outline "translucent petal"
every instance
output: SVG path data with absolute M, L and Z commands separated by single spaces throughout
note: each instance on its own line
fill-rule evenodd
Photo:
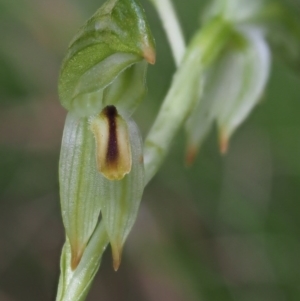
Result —
M 100 197 L 102 194 L 99 184 L 101 180 L 101 176 L 97 171 L 96 167 L 95 148 L 95 144 L 93 135 L 89 128 L 89 124 L 86 118 L 79 118 L 69 112 L 66 120 L 62 142 L 59 169 L 60 193 L 62 216 L 67 236 L 70 242 L 72 251 L 72 269 L 76 268 L 80 260 L 87 243 L 93 232 L 97 223 L 100 212 Z

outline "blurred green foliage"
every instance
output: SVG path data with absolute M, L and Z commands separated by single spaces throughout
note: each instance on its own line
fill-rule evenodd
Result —
M 233 137 L 228 154 L 222 158 L 218 152 L 216 134 L 212 133 L 204 145 L 194 166 L 188 169 L 183 164 L 185 141 L 183 130 L 177 137 L 167 159 L 159 173 L 146 189 L 138 219 L 125 247 L 123 263 L 118 274 L 112 271 L 110 252 L 106 252 L 102 266 L 87 300 L 102 300 L 243 301 L 300 301 L 300 158 L 300 79 L 274 57 L 272 74 L 262 102 Z M 70 39 L 81 25 L 104 1 L 38 0 L 0 0 L 0 277 L 0 301 L 54 300 L 59 270 L 59 258 L 64 236 L 59 207 L 57 170 L 61 137 L 66 111 L 59 105 L 57 93 L 57 79 L 59 67 Z M 161 24 L 152 6 L 144 0 L 143 1 L 157 43 L 157 64 L 149 69 L 149 90 L 147 98 L 134 116 L 145 135 L 153 121 L 168 87 L 175 68 Z M 206 1 L 191 0 L 187 1 L 174 1 L 188 41 L 200 22 L 200 11 Z

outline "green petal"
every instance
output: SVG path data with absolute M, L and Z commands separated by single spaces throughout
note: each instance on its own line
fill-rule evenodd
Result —
M 59 171 L 61 207 L 63 220 L 67 236 L 70 242 L 72 251 L 72 268 L 75 269 L 79 262 L 88 241 L 94 230 L 98 220 L 100 212 L 100 204 L 101 190 L 98 184 L 101 178 L 96 168 L 95 145 L 94 138 L 89 128 L 89 124 L 87 118 L 80 118 L 75 116 L 70 112 L 67 117 L 62 142 L 59 169 Z

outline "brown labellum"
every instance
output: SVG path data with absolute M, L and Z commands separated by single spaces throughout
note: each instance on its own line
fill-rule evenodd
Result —
M 106 106 L 100 114 L 93 119 L 91 123 L 91 129 L 94 134 L 96 142 L 96 158 L 98 171 L 104 175 L 108 180 L 121 180 L 124 176 L 130 172 L 132 163 L 131 152 L 127 122 L 118 114 L 117 109 L 113 106 Z

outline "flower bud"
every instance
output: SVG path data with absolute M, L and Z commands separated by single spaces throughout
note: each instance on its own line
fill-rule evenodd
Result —
M 134 87 L 139 86 L 137 93 L 132 97 L 117 98 L 117 102 L 128 112 L 132 113 L 138 103 L 143 96 L 146 89 L 145 82 L 145 76 L 147 65 L 144 60 L 150 63 L 155 63 L 155 52 L 154 41 L 143 10 L 139 3 L 135 0 L 109 0 L 88 20 L 75 37 L 71 43 L 61 69 L 59 81 L 59 94 L 62 105 L 69 111 L 73 112 L 80 116 L 89 116 L 101 111 L 106 105 L 115 104 L 116 100 L 112 95 L 110 86 L 114 85 L 115 79 L 119 95 L 131 95 Z M 132 82 L 129 86 L 125 82 Z M 132 79 L 137 82 L 133 84 Z

